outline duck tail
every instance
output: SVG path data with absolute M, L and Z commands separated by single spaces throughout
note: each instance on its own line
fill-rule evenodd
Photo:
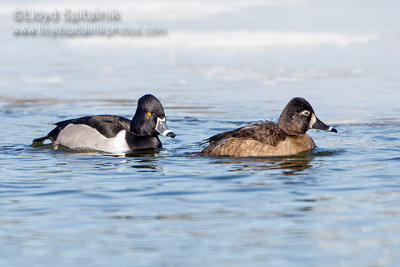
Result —
M 49 140 L 53 143 L 55 142 L 61 130 L 60 131 L 59 127 L 55 127 L 54 129 L 45 136 L 38 138 L 34 139 L 32 143 L 33 144 L 41 144 L 46 140 L 48 139 Z
M 48 139 L 52 140 L 51 139 L 48 135 L 46 136 L 34 139 L 32 143 L 33 144 L 40 144 L 44 142 L 44 141 Z

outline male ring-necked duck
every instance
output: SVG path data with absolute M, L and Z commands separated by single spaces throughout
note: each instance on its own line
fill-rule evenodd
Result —
M 225 156 L 238 157 L 261 156 L 279 156 L 290 155 L 314 149 L 316 147 L 314 142 L 310 136 L 305 133 L 310 129 L 318 129 L 330 132 L 337 132 L 337 130 L 325 124 L 317 118 L 311 105 L 304 98 L 296 97 L 291 100 L 285 107 L 280 116 L 277 124 L 269 121 L 258 123 L 215 135 L 207 139 L 211 144 L 202 150 L 201 154 L 208 156 Z
M 113 115 L 102 115 L 90 116 L 67 120 L 55 123 L 56 127 L 44 137 L 34 139 L 32 143 L 41 143 L 47 139 L 51 141 L 55 147 L 62 145 L 71 148 L 83 148 L 115 153 L 125 152 L 131 150 L 157 149 L 162 147 L 158 134 L 173 138 L 176 136 L 166 125 L 166 118 L 163 107 L 159 100 L 151 94 L 147 94 L 139 99 L 136 112 L 132 120 Z

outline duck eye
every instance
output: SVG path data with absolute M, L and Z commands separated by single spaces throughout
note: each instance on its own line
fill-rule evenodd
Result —
M 149 112 L 148 112 L 145 114 L 149 117 L 151 117 L 152 114 Z
M 302 111 L 301 114 L 305 116 L 309 116 L 311 114 L 310 111 L 306 110 Z

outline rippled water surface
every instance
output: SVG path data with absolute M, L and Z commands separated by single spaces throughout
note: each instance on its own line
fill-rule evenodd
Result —
M 149 38 L 16 38 L 9 31 L 15 24 L 11 17 L 15 3 L 9 1 L 0 13 L 1 26 L 0 107 L 0 266 L 329 266 L 396 266 L 400 261 L 400 90 L 400 72 L 399 5 L 397 1 L 379 3 L 360 1 L 252 1 L 222 1 L 218 3 L 196 0 L 191 5 L 183 1 L 168 2 L 136 2 L 131 4 L 99 2 L 100 7 L 120 8 L 124 22 L 131 25 L 154 25 L 169 28 L 168 36 Z M 147 92 L 156 95 L 164 105 L 169 126 L 178 136 L 174 139 L 160 137 L 164 147 L 161 151 L 115 155 L 92 151 L 76 151 L 64 148 L 54 150 L 50 145 L 31 147 L 32 139 L 43 135 L 53 128 L 50 124 L 64 119 L 95 114 L 113 114 L 131 118 L 138 98 Z M 217 133 L 267 119 L 276 121 L 285 104 L 294 96 L 302 96 L 309 100 L 320 119 L 338 129 L 338 134 L 310 130 L 310 134 L 318 146 L 313 152 L 282 158 L 215 158 L 196 155 L 206 145 L 201 141 Z M 38 2 L 35 8 L 53 8 L 52 3 Z M 87 1 L 81 8 L 97 7 L 95 2 Z

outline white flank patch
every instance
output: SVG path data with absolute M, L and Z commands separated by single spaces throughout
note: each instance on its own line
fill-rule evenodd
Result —
M 57 140 L 61 145 L 71 148 L 82 148 L 93 149 L 106 152 L 115 153 L 124 152 L 130 150 L 125 138 L 127 132 L 124 130 L 120 132 L 113 138 L 108 138 L 104 136 L 99 132 L 95 129 L 89 126 L 82 124 L 68 124 L 60 133 Z

